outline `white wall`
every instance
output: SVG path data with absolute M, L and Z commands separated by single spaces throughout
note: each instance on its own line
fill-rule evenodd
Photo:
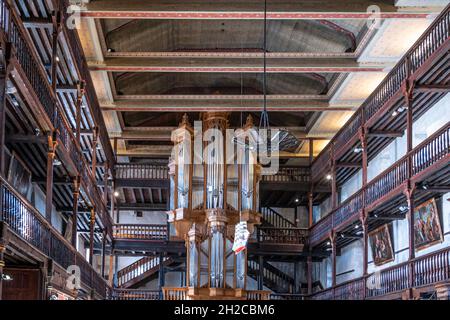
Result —
M 165 211 L 143 211 L 143 217 L 137 217 L 135 211 L 120 211 L 119 222 L 121 224 L 167 224 L 167 215 Z
M 413 146 L 417 145 L 445 125 L 449 120 L 448 115 L 450 103 L 450 93 L 443 98 L 439 102 L 413 123 Z M 391 262 L 378 267 L 374 265 L 371 251 L 369 243 L 368 258 L 369 263 L 368 268 L 369 273 L 381 270 L 408 260 L 409 254 L 409 238 L 408 219 L 392 221 L 391 234 L 393 247 L 395 254 L 395 259 Z M 341 250 L 341 255 L 336 258 L 336 273 L 339 274 L 350 270 L 354 270 L 353 272 L 337 277 L 337 284 L 362 276 L 363 241 L 356 241 Z M 404 135 L 394 140 L 369 163 L 368 170 L 368 180 L 372 179 L 399 159 L 406 153 L 406 136 Z M 450 192 L 443 196 L 442 206 L 439 208 L 444 236 L 444 241 L 440 243 L 423 250 L 416 252 L 416 257 L 450 246 L 450 202 L 446 199 L 450 199 Z M 314 276 L 330 287 L 331 281 L 331 259 L 328 258 L 317 264 L 318 274 Z M 360 183 L 356 181 L 362 177 L 358 171 L 347 183 L 342 186 L 342 196 L 346 198 L 358 190 Z
M 308 226 L 308 218 L 309 220 L 308 213 L 309 215 L 308 210 L 306 207 L 299 206 L 298 208 L 297 206 L 297 219 L 298 227 L 301 228 L 307 228 Z M 285 208 L 271 207 L 272 209 L 293 223 L 295 223 L 295 208 Z
M 45 217 L 46 205 L 46 196 L 42 191 L 36 184 L 32 184 L 32 203 L 37 210 Z M 55 229 L 61 233 L 62 233 L 63 221 L 61 214 L 57 212 L 55 206 L 53 206 L 51 219 L 51 223 Z

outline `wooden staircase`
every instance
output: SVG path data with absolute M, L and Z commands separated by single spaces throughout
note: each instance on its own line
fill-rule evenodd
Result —
M 286 228 L 296 228 L 296 225 L 292 222 L 284 217 L 280 214 L 271 208 L 269 207 L 263 207 L 261 208 L 262 218 L 262 222 L 261 226 L 264 227 Z
M 157 275 L 160 268 L 160 256 L 148 256 L 140 259 L 126 267 L 122 269 L 117 272 L 117 287 L 124 289 L 135 288 L 143 283 L 153 279 Z M 170 257 L 164 257 L 163 260 L 164 266 L 168 266 L 174 262 Z
M 294 293 L 295 283 L 294 279 L 274 266 L 264 261 L 263 266 L 263 284 L 268 288 L 276 293 Z M 248 265 L 247 274 L 257 282 L 260 268 L 260 265 L 258 261 L 248 259 Z

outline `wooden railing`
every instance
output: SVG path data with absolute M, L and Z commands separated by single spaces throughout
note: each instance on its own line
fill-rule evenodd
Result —
M 327 144 L 327 145 L 321 152 L 318 157 L 316 157 L 311 165 L 311 178 L 313 182 L 315 182 L 319 181 L 325 177 L 325 175 L 329 173 L 331 168 L 331 145 L 335 142 L 331 141 Z
M 358 134 L 358 130 L 361 126 L 370 121 L 374 121 L 376 115 L 390 103 L 395 96 L 400 97 L 403 84 L 410 74 L 412 75 L 424 66 L 435 55 L 437 51 L 443 48 L 442 45 L 449 41 L 450 33 L 450 6 L 447 6 L 440 15 L 389 73 L 380 84 L 342 128 L 335 136 L 329 144 L 334 146 L 335 155 L 339 155 L 343 154 L 345 148 L 349 148 L 348 142 L 354 140 Z M 321 169 L 329 165 L 330 153 L 330 148 L 325 148 L 314 161 L 312 167 L 313 177 L 313 181 L 320 179 L 319 174 L 323 172 Z
M 267 224 L 273 227 L 284 228 L 294 228 L 296 227 L 294 223 L 287 219 L 277 212 L 271 208 L 269 207 L 262 207 L 261 209 L 262 219 L 263 225 Z
M 336 228 L 357 216 L 360 211 L 363 207 L 362 191 L 355 194 L 351 197 L 347 199 L 334 211 L 333 216 L 333 227 Z
M 123 268 L 117 272 L 117 276 L 118 286 L 121 287 L 130 281 L 131 281 L 154 269 L 159 267 L 160 261 L 160 256 L 147 256 L 149 257 L 144 257 L 127 266 Z M 164 256 L 163 261 L 165 261 L 169 258 Z
M 450 152 L 450 122 L 417 146 L 410 152 L 369 182 L 366 187 L 350 197 L 330 214 L 318 222 L 312 227 L 310 235 L 310 244 L 313 246 L 323 241 L 332 230 L 352 220 L 362 208 L 372 206 L 398 188 L 402 186 L 408 178 L 414 179 L 416 176 L 421 175 L 424 171 L 429 169 L 439 161 L 444 161 L 449 158 Z M 408 169 L 408 161 L 412 162 L 412 176 L 409 178 Z M 364 194 L 364 203 L 362 202 Z
M 113 237 L 116 239 L 125 239 L 144 240 L 163 241 L 168 240 L 168 232 L 167 225 L 140 224 L 117 224 L 113 226 Z
M 131 289 L 130 289 L 114 289 L 111 293 L 109 299 L 112 300 L 160 300 L 161 298 L 161 292 L 158 290 Z
M 409 282 L 409 275 L 410 271 L 408 263 L 404 263 L 385 269 L 378 274 L 373 276 L 378 278 L 373 280 L 373 287 L 367 289 L 367 298 L 386 295 L 392 293 L 404 291 L 410 287 Z
M 270 300 L 305 300 L 306 296 L 302 294 L 291 294 L 275 293 L 271 293 L 269 297 Z
M 331 213 L 326 216 L 313 225 L 314 226 L 310 229 L 310 233 L 309 242 L 311 246 L 312 246 L 319 243 L 328 237 L 329 234 L 333 227 L 333 214 Z
M 106 290 L 107 286 L 104 280 L 64 237 L 48 223 L 39 211 L 35 208 L 6 181 L 0 177 L 0 220 L 6 223 L 10 230 L 50 258 L 64 269 L 72 265 L 76 265 L 80 267 L 81 275 L 81 280 L 85 285 L 95 289 L 97 293 L 103 297 L 106 297 Z
M 334 289 L 334 300 L 364 300 L 364 292 L 366 285 L 365 278 L 361 278 L 354 280 L 350 281 L 337 285 Z
M 416 147 L 411 154 L 412 168 L 412 174 L 416 175 L 420 173 L 426 169 L 430 167 L 435 163 L 444 158 L 450 153 L 450 125 L 448 122 L 446 126 L 447 129 L 437 131 L 437 132 Z
M 303 182 L 310 182 L 310 171 L 309 167 L 280 167 L 276 174 L 272 175 L 262 175 L 262 182 L 278 182 L 287 183 L 294 182 L 292 183 Z
M 257 227 L 257 234 L 258 242 L 262 243 L 285 244 L 300 244 L 305 245 L 309 234 L 308 229 L 294 228 L 287 228 L 265 227 Z
M 116 164 L 115 169 L 115 179 L 132 179 L 139 180 L 162 179 L 169 179 L 169 171 L 167 165 L 141 164 L 136 164 L 131 163 L 127 164 Z
M 188 294 L 188 288 L 186 287 L 171 287 L 173 288 L 168 287 L 164 287 L 162 288 L 163 296 L 164 300 L 189 300 Z
M 290 293 L 294 291 L 295 282 L 293 278 L 277 268 L 273 266 L 268 263 L 264 263 L 263 268 L 263 281 L 264 285 L 275 291 L 279 293 Z M 257 261 L 249 259 L 247 264 L 248 274 L 256 280 L 258 276 L 260 271 L 260 263 Z
M 269 300 L 270 294 L 271 293 L 270 291 L 258 290 L 247 290 L 246 292 L 246 296 L 247 300 Z
M 418 288 L 430 286 L 450 280 L 450 248 L 445 248 L 411 260 L 390 267 L 365 277 L 355 279 L 338 285 L 333 288 L 329 288 L 320 292 L 313 294 L 311 298 L 317 300 L 355 300 L 366 299 L 381 297 L 391 294 L 398 294 L 410 288 Z M 413 269 L 412 283 L 410 280 L 410 274 Z
M 363 124 L 362 113 L 361 109 L 360 109 L 354 113 L 344 126 L 342 130 L 338 133 L 333 141 L 333 147 L 335 152 L 334 156 L 339 158 L 340 153 L 344 146 L 351 142 L 354 137 L 357 136 L 359 130 Z
M 333 300 L 334 297 L 332 288 L 329 288 L 313 294 L 310 298 L 313 300 Z
M 404 156 L 391 166 L 369 182 L 364 190 L 364 198 L 365 206 L 368 206 L 378 200 L 387 195 L 394 190 L 402 185 L 402 184 L 408 177 L 408 168 L 407 166 L 408 156 Z

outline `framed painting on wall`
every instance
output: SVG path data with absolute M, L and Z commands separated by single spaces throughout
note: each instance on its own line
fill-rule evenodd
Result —
M 424 249 L 430 246 L 443 241 L 443 236 L 439 218 L 439 215 L 435 199 L 433 198 L 421 204 L 415 208 L 414 213 L 414 229 L 415 233 L 414 242 L 416 251 Z
M 32 176 L 31 172 L 22 160 L 18 156 L 15 152 L 13 152 L 10 160 L 8 174 L 8 180 L 11 185 L 16 188 L 16 190 L 20 193 L 25 197 L 27 197 L 29 192 L 31 189 L 31 180 Z
M 369 240 L 371 247 L 372 255 L 375 266 L 379 266 L 394 260 L 394 253 L 392 245 L 390 232 L 388 226 L 389 225 L 384 225 L 369 233 Z

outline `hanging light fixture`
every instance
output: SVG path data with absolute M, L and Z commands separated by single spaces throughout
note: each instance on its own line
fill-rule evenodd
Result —
M 276 151 L 295 151 L 300 145 L 300 141 L 292 134 L 288 131 L 283 129 L 276 130 L 275 134 L 272 135 L 267 107 L 267 0 L 264 0 L 264 20 L 263 52 L 263 109 L 261 113 L 259 127 L 259 131 L 266 130 L 267 136 L 266 141 L 258 140 L 258 145 L 267 145 L 267 152 Z

